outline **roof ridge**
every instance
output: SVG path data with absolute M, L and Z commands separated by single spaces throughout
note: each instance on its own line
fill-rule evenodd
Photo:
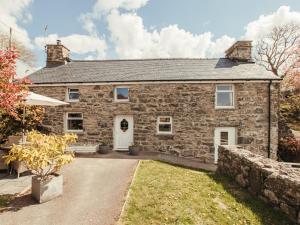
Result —
M 95 60 L 71 60 L 71 62 L 104 62 L 121 61 L 150 61 L 167 60 L 211 60 L 226 59 L 222 57 L 219 58 L 153 58 L 135 59 L 113 59 Z

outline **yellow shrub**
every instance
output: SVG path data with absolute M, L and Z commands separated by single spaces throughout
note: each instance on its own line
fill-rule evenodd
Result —
M 54 135 L 45 135 L 35 131 L 33 131 L 28 133 L 27 138 L 28 143 L 24 145 L 13 145 L 13 146 L 8 155 L 4 157 L 7 164 L 13 161 L 21 161 L 25 163 L 28 169 L 38 176 L 43 180 L 48 178 L 51 174 L 56 173 L 60 170 L 62 166 L 71 162 L 72 162 L 74 156 L 73 153 L 64 153 L 68 145 L 76 142 L 77 136 L 73 134 L 66 134 L 62 136 Z

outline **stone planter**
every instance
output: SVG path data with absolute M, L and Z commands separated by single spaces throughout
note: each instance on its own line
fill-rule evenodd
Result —
M 39 203 L 43 203 L 51 200 L 63 194 L 63 176 L 61 175 L 54 175 L 54 176 L 47 180 L 43 181 L 38 177 L 36 176 L 32 177 L 32 195 Z
M 98 152 L 101 154 L 105 154 L 109 153 L 110 149 L 110 146 L 106 145 L 99 145 L 98 148 Z
M 7 155 L 6 154 L 0 150 L 0 170 L 7 170 L 8 168 L 8 167 L 5 163 L 5 159 L 4 161 L 3 156 Z
M 129 146 L 129 154 L 132 155 L 138 155 L 139 153 L 139 147 L 137 146 Z
M 8 137 L 8 143 L 9 145 L 18 144 L 22 144 L 22 135 L 12 135 Z M 24 136 L 24 142 L 26 142 L 26 136 Z
M 24 172 L 28 171 L 27 167 L 25 163 L 21 161 L 13 161 L 11 165 L 13 170 L 17 173 L 17 178 L 19 178 L 20 174 Z

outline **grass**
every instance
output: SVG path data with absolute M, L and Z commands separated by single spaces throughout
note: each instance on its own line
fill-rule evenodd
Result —
M 203 171 L 192 170 L 155 161 L 141 161 L 141 163 L 132 186 L 129 198 L 123 214 L 121 218 L 121 223 L 129 225 L 176 224 L 185 224 L 210 225 L 214 224 L 221 225 L 250 224 L 258 224 L 279 225 L 292 224 L 283 214 L 276 212 L 269 206 L 259 199 L 254 197 L 239 187 L 230 179 L 226 177 Z
M 12 195 L 0 195 L 0 212 L 4 210 L 8 207 L 9 207 L 10 204 L 13 198 Z

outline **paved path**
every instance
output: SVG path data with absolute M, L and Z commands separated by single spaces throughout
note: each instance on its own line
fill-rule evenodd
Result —
M 21 176 L 18 178 L 16 178 L 16 175 L 8 175 L 4 173 L 3 173 L 1 174 L 0 175 L 0 195 L 7 194 L 8 194 L 12 195 L 17 194 L 27 189 L 31 184 L 31 175 L 27 175 Z
M 126 196 L 128 187 L 138 161 L 131 159 L 102 159 L 96 158 L 92 159 L 86 158 L 78 158 L 71 164 L 66 166 L 63 172 L 64 176 L 64 195 L 52 201 L 41 204 L 36 204 L 30 197 L 30 195 L 24 196 L 23 199 L 18 199 L 12 206 L 11 210 L 0 214 L 0 224 L 5 225 L 92 225 L 96 224 L 101 225 L 106 225 L 115 224 L 118 218 Z

